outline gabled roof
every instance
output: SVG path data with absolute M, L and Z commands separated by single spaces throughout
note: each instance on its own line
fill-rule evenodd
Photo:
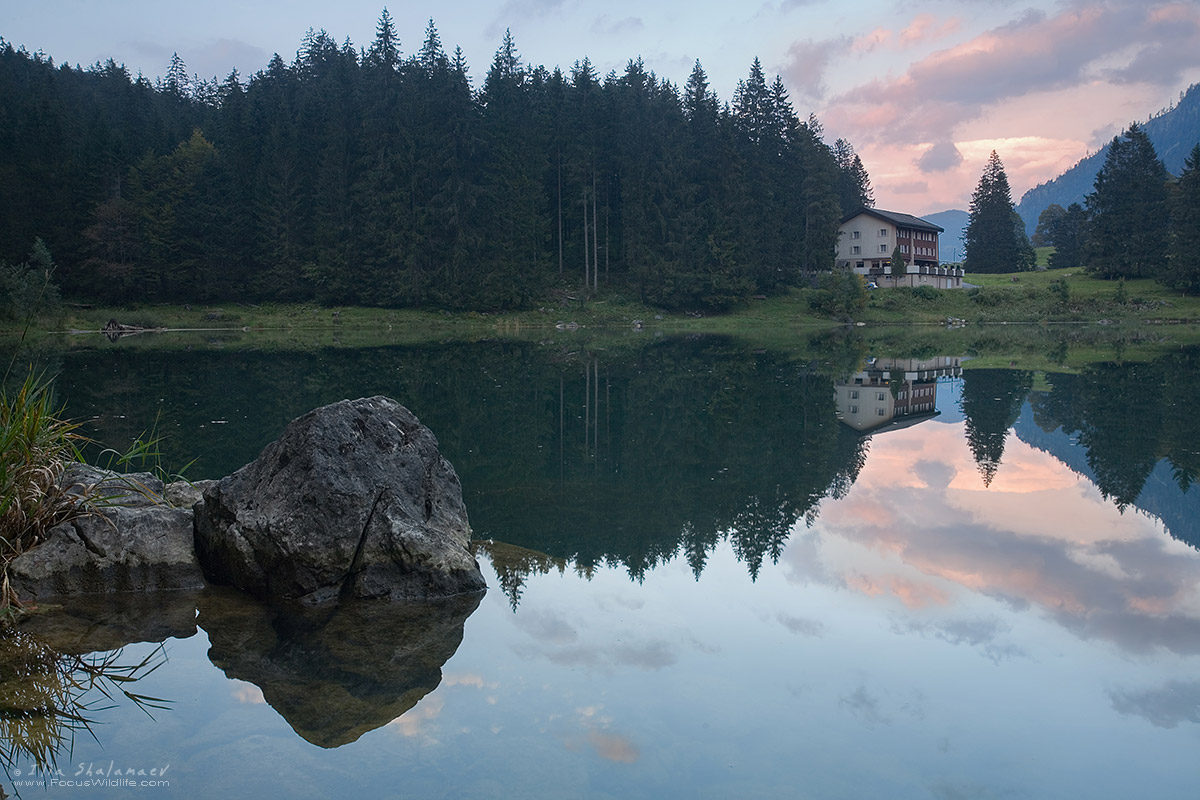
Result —
M 842 224 L 862 214 L 873 216 L 901 227 L 938 232 L 944 232 L 944 228 L 917 217 L 911 215 L 872 208 L 864 208 L 847 216 L 842 219 Z

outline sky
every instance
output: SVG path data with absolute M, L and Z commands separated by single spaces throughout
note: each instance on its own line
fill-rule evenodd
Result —
M 195 75 L 224 78 L 235 66 L 244 77 L 262 69 L 276 51 L 290 62 L 310 27 L 363 48 L 370 43 L 383 6 L 387 5 L 407 54 L 419 48 L 427 22 L 432 18 L 448 51 L 461 46 L 478 87 L 507 27 L 526 63 L 565 69 L 587 56 L 603 75 L 638 57 L 660 77 L 682 85 L 699 59 L 720 99 L 727 102 L 757 56 L 769 77 L 780 74 L 801 117 L 816 113 L 829 143 L 843 137 L 855 147 L 870 174 L 878 208 L 917 214 L 966 207 L 992 149 L 1001 155 L 1016 202 L 1024 191 L 1061 173 L 1127 127 L 1173 104 L 1190 84 L 1200 81 L 1200 2 L 1193 0 L 752 0 L 737 3 L 691 0 L 581 2 L 577 0 L 389 0 L 254 2 L 227 0 L 180 3 L 169 0 L 0 0 L 0 36 L 13 44 L 83 67 L 110 58 L 152 78 L 163 74 L 176 51 Z

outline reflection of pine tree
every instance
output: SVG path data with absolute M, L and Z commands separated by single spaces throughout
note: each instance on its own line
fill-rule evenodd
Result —
M 1080 383 L 1077 404 L 1087 412 L 1078 441 L 1088 449 L 1088 462 L 1094 472 L 1096 482 L 1104 497 L 1111 500 L 1122 510 L 1136 500 L 1158 460 L 1157 452 L 1163 418 L 1162 406 L 1164 377 L 1153 365 L 1136 364 L 1132 365 L 1102 365 L 1088 369 Z
M 1032 386 L 1032 373 L 1028 371 L 1008 370 L 971 370 L 964 372 L 964 383 L 961 400 L 961 407 L 965 417 L 968 443 L 983 478 L 985 486 L 989 486 L 999 468 L 1007 434 L 1019 415 L 1024 401 Z

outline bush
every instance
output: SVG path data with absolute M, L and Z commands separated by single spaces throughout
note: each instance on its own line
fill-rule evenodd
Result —
M 1007 294 L 1004 290 L 992 287 L 976 287 L 969 290 L 967 294 L 969 299 L 980 305 L 992 307 L 998 306 L 1004 304 L 1007 299 Z
M 809 293 L 809 304 L 815 310 L 833 317 L 846 318 L 865 308 L 868 300 L 868 294 L 863 278 L 849 270 L 836 269 L 831 272 L 822 274 L 818 280 L 817 288 Z
M 16 265 L 0 261 L 0 319 L 23 319 L 37 315 L 57 312 L 60 306 L 59 289 L 52 279 L 55 266 L 48 250 L 41 239 L 36 239 L 28 261 Z
M 913 289 L 912 294 L 919 299 L 929 301 L 936 300 L 941 297 L 941 292 L 937 289 L 931 286 L 923 285 Z
M 1066 280 L 1059 278 L 1052 281 L 1049 285 L 1049 289 L 1062 305 L 1067 305 L 1070 298 L 1070 290 Z

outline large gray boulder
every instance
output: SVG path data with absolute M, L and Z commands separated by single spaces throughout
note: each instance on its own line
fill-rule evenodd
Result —
M 262 597 L 284 597 L 317 603 L 337 597 L 408 599 L 450 596 L 484 590 L 485 583 L 469 547 L 469 527 L 458 476 L 438 450 L 436 438 L 410 411 L 387 397 L 376 397 L 336 403 L 314 410 L 290 423 L 279 440 L 267 446 L 255 461 L 206 489 L 195 510 L 195 549 L 204 572 L 213 582 L 230 584 Z
M 78 497 L 89 496 L 96 511 L 50 529 L 43 543 L 12 561 L 8 571 L 12 587 L 20 599 L 40 601 L 60 596 L 189 589 L 202 588 L 204 580 L 194 552 L 192 510 L 170 505 L 163 482 L 150 473 L 119 474 L 78 464 L 63 477 L 68 492 Z

